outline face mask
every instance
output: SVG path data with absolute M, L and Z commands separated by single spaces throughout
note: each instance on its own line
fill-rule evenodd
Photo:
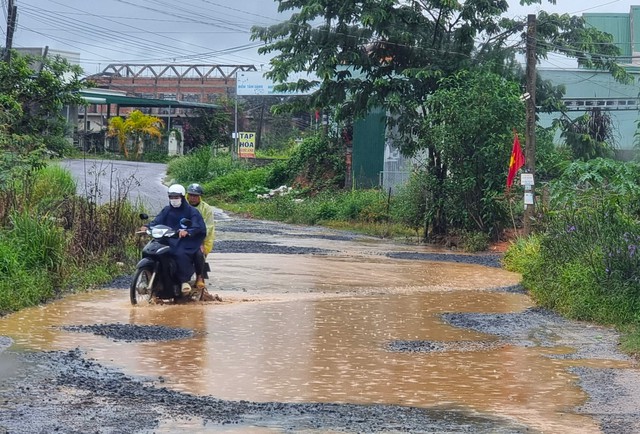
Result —
M 178 198 L 180 199 L 170 199 L 169 201 L 171 206 L 175 208 L 176 208 L 180 207 L 182 203 L 182 199 Z

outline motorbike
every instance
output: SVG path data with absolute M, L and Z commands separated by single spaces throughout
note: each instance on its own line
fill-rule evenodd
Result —
M 165 300 L 170 299 L 177 300 L 182 297 L 181 284 L 176 277 L 177 265 L 171 254 L 170 238 L 178 238 L 178 231 L 164 225 L 156 225 L 136 233 L 140 234 L 145 233 L 151 237 L 147 244 L 142 248 L 142 259 L 138 262 L 130 288 L 130 299 L 132 306 L 144 301 L 148 303 L 155 299 Z M 180 223 L 184 228 L 191 226 L 191 221 L 183 218 Z M 140 218 L 144 220 L 148 219 L 147 214 L 141 214 Z

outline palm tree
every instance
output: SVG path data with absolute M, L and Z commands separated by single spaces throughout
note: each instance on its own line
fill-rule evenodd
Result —
M 108 134 L 111 137 L 117 137 L 121 150 L 126 158 L 128 158 L 128 152 L 126 142 L 128 138 L 132 139 L 136 146 L 136 159 L 142 155 L 144 148 L 144 139 L 148 137 L 155 137 L 161 140 L 164 123 L 160 118 L 145 114 L 138 110 L 134 110 L 125 121 L 120 117 L 110 118 Z
M 136 154 L 138 158 L 142 155 L 144 147 L 144 138 L 149 137 L 156 137 L 160 142 L 162 135 L 161 129 L 165 126 L 163 122 L 160 118 L 154 116 L 143 114 L 141 111 L 137 110 L 131 113 L 125 124 L 128 124 L 128 133 L 133 139 L 136 146 Z
M 108 131 L 107 133 L 108 137 L 117 137 L 120 148 L 121 151 L 126 158 L 128 158 L 128 150 L 126 144 L 127 137 L 124 118 L 120 117 L 114 117 L 109 119 L 108 126 Z

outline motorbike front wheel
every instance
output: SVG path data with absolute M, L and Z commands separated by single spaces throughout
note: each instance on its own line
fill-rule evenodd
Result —
M 151 282 L 151 278 L 153 274 L 153 269 L 149 268 L 139 268 L 135 273 L 130 288 L 130 300 L 132 305 L 145 302 L 148 303 L 153 299 L 153 291 L 149 284 Z

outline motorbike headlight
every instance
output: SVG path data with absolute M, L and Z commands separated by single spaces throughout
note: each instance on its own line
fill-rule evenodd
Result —
M 151 231 L 151 236 L 154 238 L 162 238 L 165 234 L 167 231 L 167 229 L 165 228 L 153 228 Z

